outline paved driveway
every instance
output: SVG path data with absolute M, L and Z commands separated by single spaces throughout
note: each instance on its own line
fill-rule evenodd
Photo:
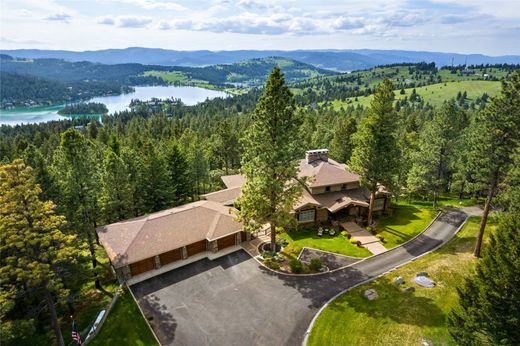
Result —
M 277 274 L 267 271 L 242 250 L 214 261 L 203 260 L 139 283 L 131 287 L 146 315 L 163 345 L 300 345 L 307 327 L 318 309 L 329 299 L 338 293 L 356 284 L 381 274 L 448 241 L 466 216 L 463 212 L 453 211 L 442 215 L 421 235 L 411 242 L 377 256 L 366 259 L 346 268 L 319 276 L 297 277 Z

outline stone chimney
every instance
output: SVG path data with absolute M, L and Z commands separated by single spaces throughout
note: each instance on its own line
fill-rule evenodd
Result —
M 328 162 L 328 149 L 319 149 L 317 150 L 310 150 L 306 152 L 306 160 L 309 164 L 319 160 L 326 162 Z

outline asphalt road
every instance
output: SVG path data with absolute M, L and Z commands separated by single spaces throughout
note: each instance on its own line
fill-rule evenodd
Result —
M 361 282 L 371 279 L 447 242 L 454 236 L 456 230 L 464 220 L 467 215 L 459 211 L 451 211 L 443 214 L 421 235 L 405 245 L 356 263 L 349 267 L 318 276 L 297 277 L 273 273 L 262 267 L 244 251 L 239 251 L 216 260 L 202 260 L 139 283 L 131 287 L 142 309 L 163 345 L 301 345 L 306 330 L 313 317 L 323 304 L 338 293 Z

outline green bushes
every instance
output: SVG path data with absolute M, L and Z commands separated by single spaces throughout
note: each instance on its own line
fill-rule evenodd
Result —
M 312 258 L 314 259 L 311 259 L 309 266 L 312 270 L 316 271 L 320 271 L 322 268 L 322 264 L 321 260 L 317 258 Z
M 303 265 L 301 261 L 294 259 L 293 259 L 288 262 L 291 272 L 295 273 L 297 274 L 302 272 L 303 270 Z
M 281 267 L 280 263 L 278 262 L 273 261 L 272 263 L 271 261 L 270 268 L 274 270 L 279 270 Z

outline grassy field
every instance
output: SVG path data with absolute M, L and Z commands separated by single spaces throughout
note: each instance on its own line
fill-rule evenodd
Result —
M 486 92 L 490 97 L 498 94 L 501 89 L 501 83 L 497 81 L 486 81 L 477 80 L 473 81 L 460 81 L 434 84 L 416 88 L 416 93 L 422 97 L 425 103 L 428 103 L 434 106 L 440 106 L 445 101 L 456 97 L 458 92 L 467 92 L 467 101 L 469 103 L 477 97 Z M 342 107 L 346 107 L 351 105 L 355 106 L 360 105 L 367 108 L 373 98 L 373 95 L 359 97 L 357 98 L 349 98 L 345 101 L 337 100 L 333 101 L 332 105 L 334 109 L 338 110 Z M 401 100 L 406 96 L 410 97 L 413 88 L 407 88 L 403 96 L 397 89 L 395 92 L 396 100 Z
M 157 342 L 140 312 L 128 289 L 125 289 L 107 318 L 99 334 L 88 344 L 93 346 L 102 345 L 118 345 L 116 346 L 125 345 L 145 346 L 152 345 L 158 345 Z
M 456 287 L 462 285 L 464 276 L 473 270 L 476 260 L 472 254 L 480 219 L 472 217 L 453 240 L 440 249 L 417 260 L 385 276 L 347 292 L 329 305 L 318 318 L 310 334 L 309 345 L 323 345 L 323 341 L 327 340 L 327 345 L 421 345 L 426 339 L 434 345 L 455 345 L 447 329 L 446 322 L 447 315 L 458 300 Z M 438 285 L 433 289 L 423 288 L 414 284 L 412 280 L 416 273 L 425 270 Z M 367 288 L 373 288 L 378 292 L 379 298 L 370 302 L 362 295 Z M 398 286 L 391 281 L 398 276 L 403 276 L 405 285 Z M 400 289 L 410 286 L 416 287 L 416 292 L 404 293 Z M 486 235 L 494 230 L 495 224 L 488 224 Z
M 384 237 L 384 246 L 389 249 L 399 245 L 411 239 L 418 234 L 423 231 L 439 211 L 426 207 L 420 207 L 402 204 L 392 206 L 392 215 L 385 217 L 380 217 L 378 220 L 378 233 Z
M 308 247 L 322 250 L 354 257 L 367 257 L 373 254 L 366 249 L 351 244 L 349 240 L 337 232 L 335 236 L 324 235 L 321 237 L 317 236 L 317 231 L 305 229 L 280 234 L 280 237 L 286 239 L 289 243 L 289 244 L 284 251 L 289 257 L 297 258 L 303 247 Z

